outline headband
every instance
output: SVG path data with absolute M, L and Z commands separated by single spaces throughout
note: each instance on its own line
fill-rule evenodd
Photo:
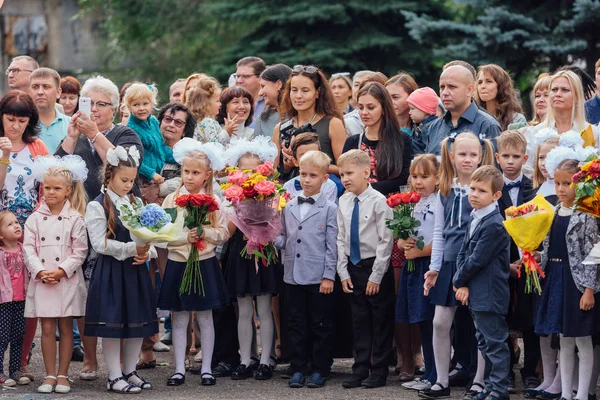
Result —
M 226 152 L 226 158 L 228 166 L 237 166 L 240 157 L 247 153 L 255 154 L 263 163 L 267 161 L 273 162 L 277 156 L 278 152 L 277 148 L 268 136 L 258 136 L 250 141 L 243 138 L 232 138 L 229 147 Z
M 85 161 L 79 155 L 67 155 L 62 158 L 58 156 L 40 156 L 35 158 L 33 166 L 34 172 L 33 174 L 38 181 L 42 181 L 45 173 L 49 168 L 58 167 L 66 169 L 71 172 L 74 181 L 79 181 L 83 182 L 87 179 L 88 171 Z
M 191 138 L 183 138 L 177 142 L 173 148 L 173 157 L 177 163 L 181 165 L 185 156 L 192 151 L 199 151 L 205 154 L 208 158 L 210 162 L 210 167 L 212 170 L 219 171 L 225 168 L 225 158 L 223 146 L 219 143 L 209 142 L 203 143 Z
M 448 147 L 450 147 L 452 143 L 454 143 L 456 139 L 457 136 L 462 133 L 468 132 L 469 131 L 465 131 L 461 132 L 452 132 L 448 138 Z M 486 135 L 482 133 L 478 134 L 480 135 L 476 135 L 478 138 L 481 146 L 484 147 L 484 140 L 486 139 Z
M 139 167 L 140 154 L 136 146 L 132 145 L 127 152 L 122 146 L 118 146 L 113 149 L 109 149 L 106 154 L 106 158 L 108 163 L 113 166 L 118 166 L 121 161 L 127 161 L 130 157 L 134 162 L 134 167 Z

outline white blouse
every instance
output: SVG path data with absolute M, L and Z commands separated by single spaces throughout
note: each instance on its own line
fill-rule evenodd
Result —
M 93 249 L 99 254 L 111 256 L 120 261 L 137 256 L 137 245 L 144 246 L 136 237 L 130 234 L 132 241 L 128 242 L 122 242 L 112 239 L 106 239 L 107 227 L 107 221 L 105 211 L 102 204 L 96 201 L 91 201 L 86 208 L 85 221 L 90 241 Z M 107 189 L 105 195 L 109 196 L 116 207 L 118 211 L 122 205 L 129 205 L 131 204 L 128 196 L 120 197 L 110 189 Z M 150 258 L 156 258 L 156 251 L 152 245 L 150 251 Z M 118 214 L 114 217 L 118 218 Z
M 433 193 L 426 198 L 422 198 L 416 205 L 414 211 L 414 216 L 421 224 L 418 228 L 418 235 L 423 237 L 425 246 L 433 242 L 433 237 L 435 220 L 435 206 L 437 194 Z

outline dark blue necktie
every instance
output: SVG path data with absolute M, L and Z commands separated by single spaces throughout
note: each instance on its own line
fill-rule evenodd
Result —
M 518 180 L 520 181 L 513 182 L 506 184 L 506 188 L 508 192 L 509 191 L 514 188 L 521 188 L 522 184 L 522 181 Z
M 354 207 L 351 220 L 350 233 L 350 260 L 354 265 L 358 265 L 361 260 L 360 248 L 359 231 L 359 199 L 357 196 L 354 200 Z

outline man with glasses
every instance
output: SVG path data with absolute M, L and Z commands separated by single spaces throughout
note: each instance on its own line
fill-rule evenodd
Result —
M 237 62 L 236 67 L 237 67 L 235 77 L 236 81 L 236 85 L 243 87 L 250 92 L 255 103 L 254 106 L 254 113 L 255 117 L 249 127 L 254 129 L 254 124 L 262 112 L 265 106 L 264 99 L 259 95 L 260 87 L 260 75 L 266 68 L 265 62 L 261 58 L 249 56 L 241 59 Z
M 30 74 L 29 93 L 39 111 L 40 123 L 40 138 L 46 145 L 50 154 L 54 154 L 61 142 L 66 136 L 71 118 L 60 112 L 56 108 L 56 101 L 61 97 L 60 76 L 57 71 L 49 68 L 39 68 Z
M 17 90 L 28 93 L 29 89 L 29 79 L 32 72 L 40 67 L 36 60 L 31 57 L 24 55 L 13 58 L 13 59 L 5 72 L 10 90 Z

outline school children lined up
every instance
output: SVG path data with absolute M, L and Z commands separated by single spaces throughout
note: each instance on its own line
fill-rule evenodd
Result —
M 157 87 L 134 82 L 123 94 L 134 142 L 123 145 L 107 141 L 114 124 L 86 133 L 117 101 L 111 81 L 98 76 L 84 86 L 92 98 L 92 116 L 76 113 L 55 157 L 30 153 L 31 164 L 22 168 L 33 179 L 28 196 L 39 196 L 39 202 L 26 217 L 12 198 L 0 216 L 0 363 L 10 345 L 8 373 L 0 372 L 0 385 L 28 385 L 37 377 L 39 393 L 71 393 L 69 370 L 74 341 L 73 320 L 82 321 L 85 353 L 95 355 L 94 338 L 102 338 L 102 351 L 107 370 L 105 390 L 121 394 L 139 394 L 160 384 L 175 387 L 186 384 L 217 385 L 217 380 L 272 379 L 277 364 L 286 359 L 291 366 L 280 371 L 290 389 L 325 387 L 338 358 L 353 356 L 352 372 L 340 384 L 346 389 L 382 387 L 390 383 L 390 365 L 395 363 L 399 390 L 411 390 L 428 399 L 450 398 L 452 387 L 463 387 L 465 400 L 504 400 L 517 391 L 515 367 L 524 355 L 520 375 L 525 398 L 580 400 L 594 399 L 600 370 L 600 314 L 595 303 L 600 289 L 599 265 L 585 261 L 600 241 L 598 217 L 577 208 L 575 178 L 590 157 L 599 156 L 597 128 L 580 121 L 583 96 L 581 77 L 569 70 L 560 71 L 537 84 L 535 91 L 550 92 L 551 104 L 535 110 L 539 125 L 519 126 L 522 116 L 497 81 L 507 73 L 497 66 L 482 66 L 478 73 L 462 60 L 447 64 L 440 78 L 441 101 L 433 89 L 420 87 L 404 72 L 388 80 L 382 73 L 362 71 L 351 90 L 357 111 L 347 113 L 348 126 L 360 127 L 360 134 L 347 136 L 326 75 L 317 67 L 276 65 L 259 71 L 266 104 L 283 117 L 270 135 L 255 136 L 250 124 L 254 105 L 251 91 L 239 86 L 222 91 L 216 80 L 203 74 L 190 75 L 182 90 L 187 106 L 170 102 L 156 117 Z M 38 111 L 25 108 L 23 94 L 10 92 L 0 100 L 0 180 L 10 173 L 16 147 L 38 140 L 29 124 Z M 506 212 L 534 199 L 544 201 L 554 215 L 544 240 L 534 252 L 520 248 L 505 226 Z M 137 371 L 153 366 L 144 353 L 159 331 L 158 309 L 169 313 L 174 363 L 162 382 L 149 382 Z M 395 215 L 388 197 L 400 191 L 417 192 L 410 221 L 415 230 L 405 238 L 389 226 Z M 27 359 L 38 318 L 41 326 L 41 346 L 45 371 L 28 371 Z M 178 226 L 158 241 L 141 236 L 137 229 L 159 219 L 168 227 Z M 133 226 L 122 217 L 141 204 L 152 204 L 155 212 L 139 213 L 140 226 Z M 192 331 L 202 352 L 200 368 L 188 366 Z M 529 290 L 532 276 L 526 265 L 539 265 L 540 290 Z M 211 199 L 211 207 L 180 205 L 184 198 Z M 86 194 L 84 182 L 99 175 L 100 192 Z M 96 365 L 88 360 L 80 379 L 97 379 Z M 261 59 L 240 60 L 242 68 L 259 68 Z M 477 78 L 479 105 L 471 99 Z M 21 174 L 16 183 L 24 193 Z M 84 145 L 84 158 L 76 153 Z

